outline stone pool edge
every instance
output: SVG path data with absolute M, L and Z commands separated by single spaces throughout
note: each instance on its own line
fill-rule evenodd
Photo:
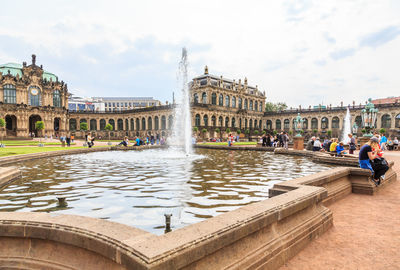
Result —
M 333 223 L 332 213 L 326 206 L 351 193 L 374 194 L 378 189 L 368 180 L 369 172 L 363 169 L 347 167 L 339 167 L 330 170 L 276 184 L 270 191 L 270 199 L 248 205 L 195 224 L 190 225 L 167 234 L 159 236 L 125 225 L 99 219 L 79 216 L 37 213 L 0 212 L 0 243 L 4 243 L 6 248 L 0 248 L 0 265 L 10 265 L 31 266 L 37 264 L 51 266 L 56 269 L 76 263 L 75 267 L 82 265 L 87 269 L 96 269 L 96 264 L 100 262 L 112 269 L 220 269 L 224 268 L 235 269 L 276 269 L 296 254 L 308 243 L 330 228 Z M 392 168 L 394 163 L 390 161 L 390 169 L 387 173 L 383 186 L 398 177 Z M 56 251 L 61 249 L 66 253 L 78 250 L 83 253 L 75 261 Z M 1 172 L 8 169 L 8 177 L 18 177 L 14 167 L 3 168 Z M 47 249 L 53 256 L 47 256 L 38 251 Z M 1 173 L 0 179 L 6 174 Z

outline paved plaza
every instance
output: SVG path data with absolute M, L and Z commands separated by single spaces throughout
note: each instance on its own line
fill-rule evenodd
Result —
M 398 181 L 393 182 L 383 187 L 373 196 L 354 194 L 353 193 L 328 207 L 333 211 L 334 221 L 334 226 L 319 238 L 315 240 L 285 265 L 280 270 L 295 269 L 372 269 L 376 270 L 381 269 L 389 270 L 399 269 L 400 265 L 400 189 L 400 180 L 398 177 Z M 400 152 L 385 152 L 386 159 L 395 161 L 394 169 L 399 176 L 400 170 Z

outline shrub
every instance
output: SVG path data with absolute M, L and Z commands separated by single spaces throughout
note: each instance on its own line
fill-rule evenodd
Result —
M 0 128 L 4 128 L 5 124 L 5 120 L 1 118 L 0 119 Z
M 385 134 L 386 133 L 386 129 L 385 128 L 381 128 L 380 130 L 380 134 Z
M 81 122 L 80 125 L 80 130 L 87 131 L 88 129 L 88 124 L 85 122 Z
M 110 124 L 108 124 L 105 126 L 105 130 L 110 131 L 114 130 L 113 129 L 113 126 Z
M 255 135 L 259 134 L 259 132 L 260 131 L 256 130 L 254 132 Z
M 209 131 L 205 128 L 203 128 L 202 131 L 203 133 L 207 133 L 205 132 Z
M 219 130 L 221 129 L 217 128 L 216 127 L 215 132 L 219 133 L 221 131 Z
M 241 134 L 241 130 L 239 128 L 237 131 L 237 134 Z
M 231 132 L 230 128 L 226 128 L 226 133 L 230 133 Z
M 197 132 L 198 131 L 198 127 L 193 127 L 193 132 Z
M 248 130 L 247 128 L 245 131 L 245 134 L 249 134 L 250 132 L 249 128 Z
M 43 121 L 37 121 L 35 124 L 35 128 L 40 131 L 41 130 L 43 130 L 45 128 L 44 123 Z

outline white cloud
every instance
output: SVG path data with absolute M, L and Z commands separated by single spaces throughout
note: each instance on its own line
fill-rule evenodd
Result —
M 116 95 L 143 95 L 143 91 L 124 92 L 130 82 L 122 78 L 123 86 L 118 87 L 118 74 L 124 77 L 131 76 L 133 72 L 147 75 L 135 77 L 136 82 L 132 82 L 131 89 L 135 89 L 136 84 L 146 85 L 146 80 L 154 78 L 148 91 L 160 100 L 171 99 L 171 92 L 175 87 L 175 70 L 164 71 L 158 70 L 159 63 L 153 59 L 158 56 L 162 67 L 176 68 L 180 57 L 179 47 L 187 46 L 191 65 L 191 77 L 202 73 L 204 65 L 209 65 L 210 72 L 237 79 L 247 77 L 250 84 L 256 84 L 267 92 L 267 99 L 274 101 L 285 101 L 291 106 L 318 104 L 322 102 L 336 105 L 340 103 L 362 102 L 369 97 L 397 96 L 400 81 L 396 73 L 400 56 L 398 52 L 400 37 L 397 32 L 400 27 L 400 5 L 394 0 L 319 1 L 315 0 L 303 1 L 203 1 L 199 2 L 187 1 L 86 1 L 41 1 L 40 8 L 33 1 L 8 2 L 2 5 L 0 36 L 15 37 L 7 43 L 0 44 L 0 63 L 13 59 L 18 62 L 26 61 L 30 51 L 46 51 L 49 55 L 43 63 L 49 70 L 56 65 L 59 77 L 67 79 L 70 86 L 84 89 L 78 90 L 94 96 L 101 92 Z M 81 77 L 92 77 L 81 72 L 90 72 L 91 65 L 104 65 L 103 57 L 126 66 L 119 66 L 124 72 L 115 72 L 112 82 L 103 81 L 95 87 L 90 87 L 90 82 L 83 83 Z M 78 74 L 74 74 L 74 57 L 88 60 L 88 69 L 77 69 Z M 89 53 L 86 46 L 108 44 L 101 50 Z M 20 48 L 12 45 L 22 39 L 27 45 Z M 65 65 L 56 61 L 65 61 L 66 54 L 70 58 Z M 126 53 L 132 53 L 136 57 L 129 58 Z M 374 37 L 382 38 L 374 44 Z M 110 92 L 106 88 L 121 89 Z M 127 58 L 131 61 L 122 61 L 121 57 Z M 150 56 L 153 62 L 148 63 Z

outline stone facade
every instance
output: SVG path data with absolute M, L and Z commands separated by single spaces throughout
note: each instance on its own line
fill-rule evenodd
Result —
M 0 66 L 0 117 L 6 120 L 6 135 L 10 137 L 28 137 L 30 132 L 34 132 L 38 136 L 35 126 L 36 121 L 44 121 L 45 127 L 43 134 L 53 134 L 67 131 L 68 127 L 67 124 L 68 90 L 67 85 L 62 81 L 60 82 L 56 76 L 43 70 L 42 66 L 36 66 L 36 56 L 32 54 L 32 63 L 28 66 L 25 61 L 22 66 L 15 64 L 7 64 Z
M 303 126 L 306 137 L 313 135 L 328 135 L 328 131 L 332 132 L 331 136 L 336 137 L 340 137 L 340 134 L 343 129 L 344 121 L 348 107 L 340 106 L 342 107 L 328 107 L 324 109 L 320 108 L 316 109 L 301 109 L 303 108 L 281 111 L 283 112 L 265 112 L 263 119 L 265 129 L 271 131 L 292 131 L 294 135 L 294 121 L 299 112 L 304 121 Z M 390 104 L 385 104 L 375 105 L 378 110 L 376 126 L 379 129 L 384 128 L 388 136 L 400 136 L 400 103 L 394 103 Z M 365 107 L 362 105 L 354 105 L 349 107 L 351 116 L 351 127 L 356 122 L 359 127 L 357 133 L 358 136 L 362 136 L 361 119 L 361 110 Z

